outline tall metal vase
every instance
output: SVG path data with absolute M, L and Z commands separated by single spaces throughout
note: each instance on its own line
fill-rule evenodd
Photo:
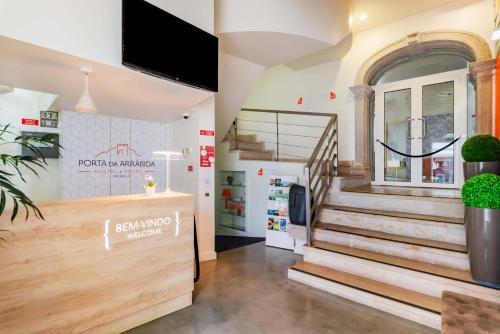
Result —
M 471 272 L 473 279 L 484 284 L 500 288 L 500 209 L 489 209 L 466 207 L 466 223 L 467 239 Z
M 463 162 L 464 174 L 464 180 L 466 181 L 471 177 L 485 173 L 492 173 L 500 176 L 500 161 L 492 161 L 488 162 Z

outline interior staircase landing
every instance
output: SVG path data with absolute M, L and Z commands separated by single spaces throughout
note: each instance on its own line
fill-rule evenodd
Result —
M 363 186 L 344 188 L 343 191 L 346 192 L 351 192 L 371 194 L 388 195 L 411 196 L 424 197 L 447 198 L 461 199 L 460 190 L 456 189 L 433 188 L 421 187 L 409 187 L 387 186 L 383 186 L 363 185 Z

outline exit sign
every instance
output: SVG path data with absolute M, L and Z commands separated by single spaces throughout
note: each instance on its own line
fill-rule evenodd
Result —
M 37 126 L 39 125 L 39 120 L 37 119 L 22 118 L 22 125 L 26 125 Z

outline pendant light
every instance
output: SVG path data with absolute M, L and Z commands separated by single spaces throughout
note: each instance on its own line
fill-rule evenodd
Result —
M 80 68 L 80 72 L 82 72 L 85 76 L 85 87 L 84 91 L 79 100 L 74 110 L 78 112 L 91 113 L 96 113 L 97 109 L 94 103 L 92 98 L 89 93 L 88 84 L 89 74 L 93 72 L 92 68 L 84 66 Z

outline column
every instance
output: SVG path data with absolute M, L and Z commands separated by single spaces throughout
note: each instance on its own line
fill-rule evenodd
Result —
M 492 59 L 484 61 L 474 62 L 469 65 L 469 69 L 476 87 L 476 134 L 492 134 L 493 124 L 493 81 L 495 66 L 495 59 Z
M 354 166 L 355 172 L 350 174 L 360 174 L 369 176 L 371 172 L 369 157 L 369 144 L 370 140 L 369 136 L 370 132 L 370 120 L 369 103 L 373 90 L 370 85 L 365 84 L 355 86 L 349 88 L 354 95 L 355 101 L 355 157 Z

